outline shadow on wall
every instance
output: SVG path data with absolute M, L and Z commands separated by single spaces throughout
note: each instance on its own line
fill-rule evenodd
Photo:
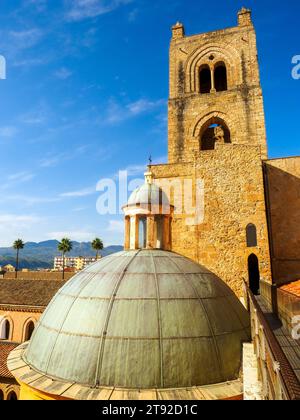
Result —
M 300 279 L 300 158 L 272 160 L 265 164 L 265 170 L 267 186 L 267 197 L 268 215 L 271 237 L 271 257 L 273 265 L 274 280 L 278 285 L 283 284 Z M 286 170 L 276 167 L 283 166 Z

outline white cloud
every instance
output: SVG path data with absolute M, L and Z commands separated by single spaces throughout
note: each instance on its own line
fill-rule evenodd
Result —
M 60 197 L 65 198 L 77 198 L 84 197 L 95 194 L 96 192 L 96 187 L 94 186 L 95 187 L 90 187 L 83 189 L 75 191 L 68 192 L 60 194 Z
M 21 172 L 13 174 L 9 176 L 8 175 L 8 180 L 11 181 L 15 182 L 20 183 L 26 182 L 32 180 L 35 176 L 36 175 L 30 172 L 24 171 L 25 172 Z
M 11 138 L 15 136 L 17 132 L 18 131 L 16 127 L 10 126 L 3 126 L 5 127 L 0 127 L 0 139 L 1 137 L 6 138 Z
M 40 42 L 44 35 L 43 31 L 38 28 L 32 28 L 32 29 L 17 31 L 10 31 L 8 35 L 11 43 L 11 47 L 15 49 L 16 50 L 21 50 L 28 49 L 33 47 Z
M 61 80 L 65 80 L 71 77 L 73 73 L 68 69 L 65 67 L 63 67 L 61 68 L 55 72 L 55 77 L 56 77 Z
M 79 21 L 84 19 L 97 17 L 111 12 L 116 9 L 123 5 L 130 4 L 133 0 L 68 0 L 69 8 L 66 14 L 67 20 L 74 21 Z
M 2 225 L 1 224 L 8 225 L 11 227 L 28 227 L 28 225 L 32 225 L 33 224 L 38 223 L 42 220 L 40 217 L 29 215 L 25 215 L 5 214 L 0 214 L 0 227 Z
M 47 119 L 47 115 L 46 111 L 42 109 L 43 110 L 31 111 L 21 116 L 20 119 L 21 122 L 28 125 L 39 125 L 44 123 Z
M 6 194 L 5 196 L 5 200 L 8 201 L 15 201 L 29 206 L 33 205 L 51 203 L 61 201 L 61 198 L 53 197 L 44 197 L 30 196 L 19 194 L 12 194 L 10 195 Z
M 106 117 L 104 117 L 104 122 L 111 124 L 119 123 L 126 120 L 151 112 L 159 108 L 165 104 L 165 100 L 160 99 L 160 100 L 153 101 L 146 99 L 140 99 L 136 101 L 130 103 L 124 106 L 116 101 L 115 99 L 111 99 L 108 104 L 106 113 Z

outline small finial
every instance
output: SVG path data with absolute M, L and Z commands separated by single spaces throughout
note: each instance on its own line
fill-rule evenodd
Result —
M 252 24 L 251 9 L 244 7 L 238 12 L 238 22 L 239 26 L 250 26 L 254 24 Z
M 185 36 L 185 30 L 184 25 L 180 22 L 178 21 L 172 28 L 172 35 L 173 39 L 177 39 L 182 38 Z
M 153 161 L 152 158 L 151 154 L 149 157 L 149 166 L 151 166 Z

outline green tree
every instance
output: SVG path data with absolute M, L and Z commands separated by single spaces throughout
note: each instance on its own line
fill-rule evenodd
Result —
M 97 261 L 99 257 L 99 251 L 103 250 L 104 247 L 103 242 L 100 238 L 95 238 L 92 243 L 92 247 L 96 252 L 96 257 Z
M 72 251 L 73 247 L 71 240 L 67 238 L 63 238 L 59 244 L 58 245 L 58 252 L 59 250 L 62 254 L 63 262 L 63 281 L 65 277 L 65 255 L 70 252 Z
M 23 241 L 20 239 L 19 239 L 14 242 L 13 247 L 16 251 L 16 265 L 15 278 L 17 279 L 19 267 L 19 256 L 20 250 L 24 249 L 25 245 Z

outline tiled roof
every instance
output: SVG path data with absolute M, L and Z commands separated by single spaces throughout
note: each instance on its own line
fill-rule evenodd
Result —
M 279 288 L 282 290 L 292 294 L 300 298 L 300 280 L 293 282 L 289 284 L 285 285 Z
M 19 344 L 7 342 L 1 342 L 0 340 L 0 377 L 4 378 L 13 379 L 13 376 L 8 369 L 7 364 L 7 360 L 8 356 L 12 350 L 14 350 Z
M 59 289 L 63 286 L 64 282 L 51 281 L 21 280 L 4 280 L 0 279 L 0 305 L 9 305 L 32 306 L 37 306 L 46 307 Z

